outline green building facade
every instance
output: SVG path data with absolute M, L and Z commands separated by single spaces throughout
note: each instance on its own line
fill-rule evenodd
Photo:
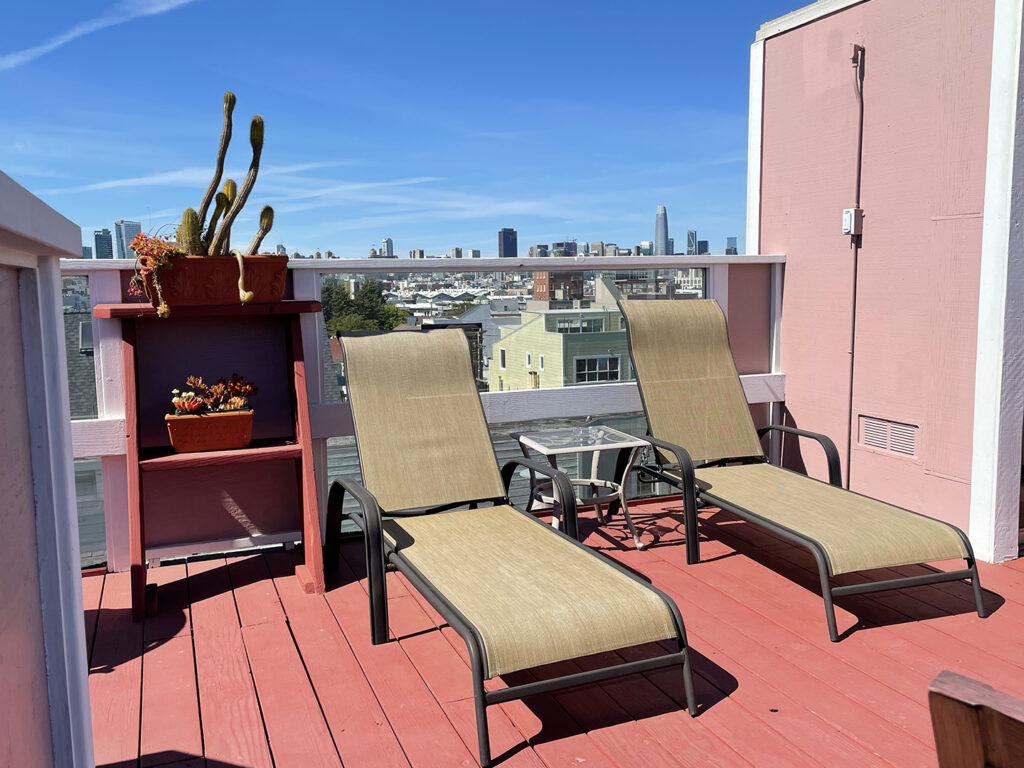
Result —
M 500 340 L 492 345 L 492 357 L 489 368 L 489 391 L 503 391 L 610 383 L 633 379 L 625 330 L 620 313 L 614 308 L 530 310 L 521 313 L 522 324 L 517 327 L 502 329 Z

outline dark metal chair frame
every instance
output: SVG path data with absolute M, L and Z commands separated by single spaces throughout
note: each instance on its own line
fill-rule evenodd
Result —
M 574 493 L 567 475 L 537 461 L 518 457 L 507 462 L 501 470 L 506 496 L 498 498 L 481 499 L 426 509 L 403 510 L 385 513 L 370 492 L 357 479 L 345 477 L 333 482 L 329 493 L 324 560 L 326 570 L 336 573 L 339 563 L 340 526 L 344 517 L 351 520 L 362 530 L 365 547 L 372 644 L 388 643 L 388 615 L 386 585 L 386 571 L 400 571 L 467 644 L 472 674 L 480 763 L 485 768 L 492 763 L 485 707 L 529 696 L 677 664 L 682 664 L 684 690 L 690 715 L 697 716 L 690 659 L 683 621 L 677 606 L 667 595 L 611 559 L 602 557 L 606 564 L 659 595 L 670 611 L 677 634 L 677 650 L 654 657 L 489 691 L 485 690 L 485 648 L 479 632 L 440 591 L 435 588 L 383 535 L 383 523 L 387 518 L 439 513 L 459 507 L 477 508 L 482 505 L 512 505 L 506 494 L 517 466 L 551 478 L 562 509 L 566 534 L 531 516 L 526 517 L 595 557 L 601 557 L 578 541 L 578 518 Z M 360 509 L 347 513 L 342 510 L 345 493 L 353 495 Z
M 655 448 L 655 464 L 640 466 L 639 470 L 682 490 L 684 506 L 686 558 L 687 564 L 700 563 L 697 505 L 718 507 L 809 550 L 815 559 L 818 570 L 830 640 L 837 643 L 839 639 L 834 608 L 834 598 L 839 597 L 968 579 L 972 585 L 978 615 L 982 618 L 986 616 L 974 553 L 969 540 L 962 530 L 952 525 L 962 540 L 968 553 L 966 569 L 842 586 L 832 586 L 831 581 L 834 575 L 827 555 L 822 545 L 811 537 L 767 519 L 712 493 L 699 490 L 696 482 L 695 468 L 733 464 L 770 463 L 766 457 L 741 457 L 694 463 L 686 449 L 649 435 L 649 440 Z M 825 435 L 783 425 L 770 425 L 756 430 L 760 439 L 773 430 L 816 440 L 823 448 L 828 463 L 829 484 L 842 489 L 839 453 L 833 441 Z M 673 464 L 660 462 L 662 452 L 672 454 L 677 461 Z M 898 508 L 910 514 L 926 517 L 914 511 Z
M 887 580 L 840 586 L 831 586 L 833 575 L 828 556 L 820 542 L 806 535 L 758 515 L 754 512 L 698 488 L 695 475 L 695 468 L 737 464 L 770 463 L 766 455 L 737 457 L 695 462 L 685 448 L 649 435 L 646 439 L 654 446 L 654 464 L 637 466 L 638 470 L 681 490 L 684 504 L 684 527 L 687 564 L 700 563 L 697 500 L 705 506 L 718 507 L 809 550 L 815 559 L 818 569 L 830 640 L 837 643 L 839 639 L 834 608 L 834 598 L 967 579 L 971 580 L 978 616 L 984 618 L 988 615 L 984 606 L 975 557 L 969 540 L 962 530 L 952 525 L 963 542 L 967 552 L 965 569 Z M 826 457 L 829 475 L 829 484 L 850 493 L 856 493 L 843 488 L 839 453 L 833 441 L 826 435 L 784 425 L 770 425 L 757 430 L 758 439 L 773 431 L 814 439 L 821 445 Z M 634 360 L 632 336 L 628 332 L 628 320 L 620 302 L 619 308 L 627 328 L 627 344 L 631 360 Z M 648 409 L 642 386 L 638 379 L 638 390 L 645 416 Z M 674 464 L 662 461 L 664 453 L 672 454 L 676 460 Z M 899 508 L 909 514 L 927 517 L 911 510 Z M 674 470 L 678 476 L 670 474 Z

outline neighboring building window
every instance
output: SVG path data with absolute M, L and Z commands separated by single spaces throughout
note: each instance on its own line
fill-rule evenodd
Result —
M 506 350 L 503 348 L 499 348 L 499 366 L 502 370 L 506 368 Z
M 542 371 L 544 370 L 544 355 L 542 354 L 540 355 L 539 356 L 539 370 Z
M 575 359 L 575 384 L 581 384 L 614 381 L 620 380 L 620 358 L 616 356 L 602 356 L 600 357 L 583 357 Z
M 528 371 L 531 367 L 532 357 L 530 352 L 526 353 L 526 367 Z
M 556 332 L 561 333 L 579 333 L 604 332 L 604 318 L 559 317 L 556 321 Z

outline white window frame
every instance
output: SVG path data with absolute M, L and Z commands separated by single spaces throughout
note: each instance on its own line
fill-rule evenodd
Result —
M 499 354 L 499 367 L 502 371 L 506 369 L 506 348 L 499 348 L 498 352 Z
M 526 352 L 526 369 L 529 370 L 531 369 L 532 360 L 532 356 L 530 352 Z
M 539 369 L 540 371 L 544 371 L 544 355 L 540 353 L 539 358 Z
M 574 356 L 573 361 L 573 385 L 585 385 L 609 383 L 617 383 L 623 381 L 622 356 L 618 354 L 610 355 L 596 355 Z M 591 381 L 578 381 L 577 363 L 581 360 L 597 360 L 599 366 L 601 360 L 605 360 L 609 361 L 613 359 L 617 362 L 616 369 L 617 377 L 613 379 L 609 378 L 603 381 L 599 380 Z M 600 368 L 595 372 L 600 374 Z M 609 373 L 612 371 L 609 366 Z

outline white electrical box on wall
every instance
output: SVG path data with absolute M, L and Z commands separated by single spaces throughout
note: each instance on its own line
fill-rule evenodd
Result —
M 842 219 L 842 235 L 858 235 L 862 234 L 863 209 L 858 208 L 849 208 L 843 210 Z

